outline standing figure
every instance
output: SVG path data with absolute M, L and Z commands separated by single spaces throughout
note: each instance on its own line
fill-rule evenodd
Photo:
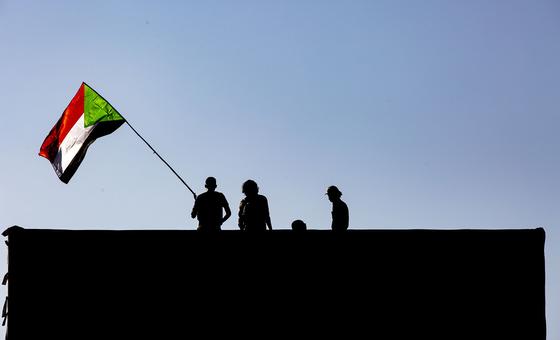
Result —
M 231 210 L 225 197 L 222 193 L 215 191 L 217 186 L 215 177 L 208 177 L 205 182 L 205 187 L 207 188 L 207 192 L 200 194 L 195 201 L 191 214 L 192 219 L 193 218 L 197 217 L 199 222 L 198 230 L 207 231 L 212 231 L 221 230 L 221 226 L 231 215 Z M 223 210 L 225 210 L 225 216 L 223 216 Z
M 346 203 L 341 200 L 342 192 L 335 186 L 328 187 L 326 195 L 328 196 L 329 201 L 331 201 L 333 206 L 332 211 L 332 222 L 331 227 L 333 231 L 343 231 L 348 229 L 349 225 L 349 212 Z
M 246 231 L 265 231 L 267 227 L 272 231 L 272 226 L 269 211 L 268 201 L 266 197 L 258 194 L 259 189 L 257 183 L 252 180 L 248 180 L 242 184 L 242 191 L 246 197 L 240 201 L 238 225 L 240 229 Z

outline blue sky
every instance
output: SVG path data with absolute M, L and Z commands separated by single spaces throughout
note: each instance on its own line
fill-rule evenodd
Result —
M 273 227 L 286 229 L 294 219 L 302 219 L 312 228 L 329 228 L 331 207 L 324 194 L 327 185 L 338 184 L 350 209 L 350 223 L 352 228 L 545 228 L 547 232 L 547 306 L 549 338 L 560 337 L 560 296 L 554 287 L 560 286 L 560 136 L 560 2 L 551 0 L 397 1 L 99 1 L 95 2 L 0 0 L 0 92 L 2 96 L 0 191 L 0 225 L 33 228 L 194 229 L 195 223 L 189 216 L 193 196 L 126 126 L 93 144 L 76 175 L 67 186 L 58 180 L 48 161 L 38 156 L 39 146 L 81 84 L 87 82 L 113 104 L 198 193 L 203 190 L 204 178 L 214 175 L 236 214 L 243 180 L 254 178 L 269 200 Z M 224 228 L 236 229 L 236 220 L 232 217 Z

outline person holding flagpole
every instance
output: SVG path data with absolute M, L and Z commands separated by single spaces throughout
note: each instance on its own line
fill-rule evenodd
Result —
M 215 177 L 208 177 L 205 182 L 205 187 L 207 188 L 207 192 L 198 195 L 196 199 L 190 216 L 193 218 L 197 217 L 199 222 L 198 230 L 203 231 L 216 231 L 221 230 L 221 226 L 231 215 L 231 211 L 228 203 L 225 197 L 222 193 L 216 191 L 217 186 Z M 225 211 L 225 216 L 223 216 L 223 211 Z

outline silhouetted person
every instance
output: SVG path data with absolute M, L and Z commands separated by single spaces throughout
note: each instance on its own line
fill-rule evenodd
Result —
M 195 201 L 191 214 L 192 219 L 193 218 L 197 217 L 199 222 L 198 230 L 211 231 L 221 230 L 221 226 L 231 215 L 231 210 L 225 197 L 222 193 L 214 191 L 217 186 L 215 177 L 208 177 L 205 182 L 205 187 L 207 188 L 207 192 L 200 194 Z M 225 216 L 223 216 L 223 210 L 225 210 Z
M 349 225 L 349 214 L 347 204 L 341 200 L 342 194 L 339 189 L 335 186 L 330 186 L 327 190 L 326 194 L 333 205 L 332 214 L 332 220 L 331 229 L 335 231 L 340 231 L 347 230 Z
M 248 180 L 242 184 L 242 191 L 246 197 L 240 202 L 239 213 L 239 218 L 238 225 L 241 230 L 250 231 L 265 231 L 267 227 L 272 231 L 271 219 L 270 219 L 268 202 L 265 196 L 258 194 L 259 189 L 256 182 L 252 180 Z
M 307 227 L 305 223 L 301 220 L 296 220 L 292 222 L 291 226 L 292 230 L 297 232 L 306 231 L 307 229 Z

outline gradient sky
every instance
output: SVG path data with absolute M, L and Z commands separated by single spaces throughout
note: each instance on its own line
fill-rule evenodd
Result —
M 254 178 L 269 200 L 273 227 L 288 228 L 294 219 L 302 219 L 312 228 L 329 228 L 331 207 L 324 194 L 327 185 L 338 184 L 350 209 L 350 225 L 354 228 L 546 228 L 548 338 L 560 338 L 560 207 L 560 4 L 557 0 L 299 1 L 52 1 L 0 0 L 0 90 L 2 101 L 0 188 L 0 227 L 103 229 L 195 229 L 196 222 L 188 216 L 193 203 L 191 194 L 126 125 L 93 144 L 80 168 L 67 186 L 58 180 L 49 162 L 37 155 L 41 143 L 84 80 L 110 101 L 196 191 L 202 192 L 206 176 L 215 176 L 235 215 L 241 196 L 241 183 Z M 225 229 L 236 229 L 235 217 L 225 223 Z

